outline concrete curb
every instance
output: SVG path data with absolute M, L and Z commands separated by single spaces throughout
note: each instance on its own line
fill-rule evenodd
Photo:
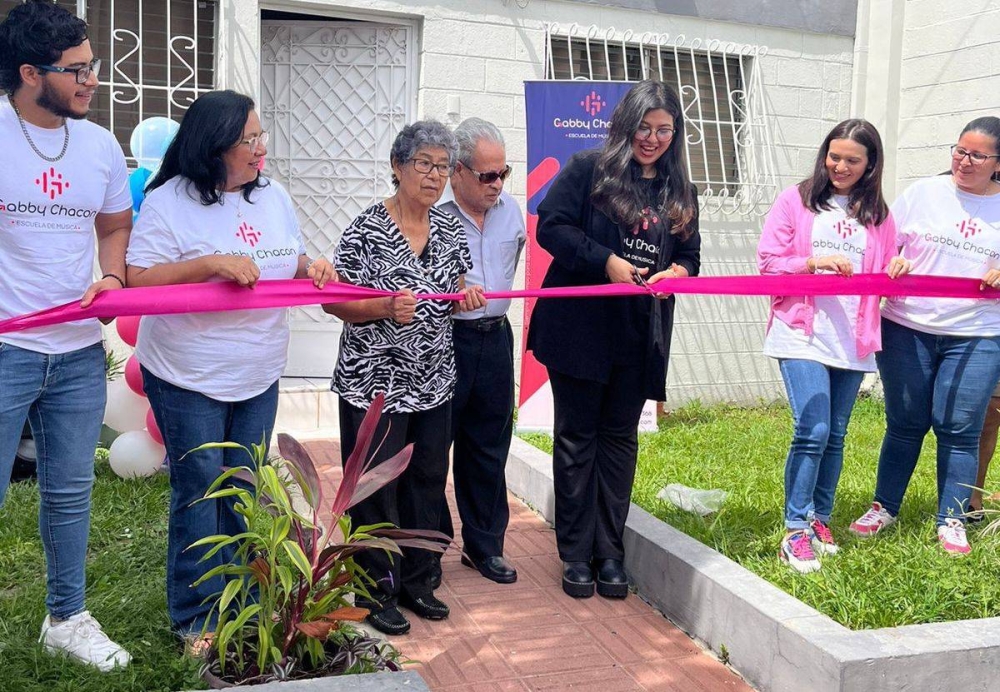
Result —
M 245 690 L 255 692 L 430 692 L 428 688 L 418 673 L 414 671 L 403 671 L 399 672 L 384 672 L 356 675 L 349 675 L 319 678 L 308 680 L 268 683 L 254 686 L 240 686 L 228 689 Z
M 753 685 L 766 692 L 843 692 L 857 690 L 924 690 L 957 689 L 968 691 L 996 690 L 1000 676 L 1000 618 L 930 624 L 854 632 L 808 606 L 705 545 L 632 505 L 625 530 L 626 568 L 639 593 L 685 631 L 722 656 Z M 510 491 L 533 507 L 551 524 L 554 517 L 551 456 L 518 438 L 513 439 L 506 475 Z

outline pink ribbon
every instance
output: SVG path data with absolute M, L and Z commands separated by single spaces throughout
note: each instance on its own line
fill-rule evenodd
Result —
M 107 291 L 98 295 L 88 308 L 82 310 L 76 302 L 0 321 L 0 334 L 85 319 L 272 308 L 346 302 L 395 295 L 391 292 L 329 282 L 323 289 L 315 288 L 310 279 L 261 281 L 251 290 L 231 282 L 212 282 Z M 784 295 L 803 296 L 862 295 L 1000 299 L 1000 290 L 989 288 L 981 290 L 980 279 L 931 276 L 907 276 L 893 280 L 883 274 L 861 274 L 850 277 L 831 275 L 734 276 L 663 279 L 650 286 L 658 293 L 725 295 Z M 594 286 L 531 289 L 486 293 L 486 299 L 598 297 L 648 295 L 647 287 L 625 284 L 607 284 Z M 417 294 L 419 299 L 460 300 L 461 294 Z

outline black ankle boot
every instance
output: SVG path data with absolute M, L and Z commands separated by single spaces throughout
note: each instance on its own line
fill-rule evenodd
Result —
M 597 594 L 607 598 L 625 598 L 628 594 L 628 579 L 624 569 L 622 561 L 613 559 L 601 559 L 595 561 L 597 577 Z
M 594 579 L 593 572 L 589 563 L 580 561 L 563 562 L 562 588 L 567 595 L 576 598 L 588 598 L 593 596 L 594 590 Z

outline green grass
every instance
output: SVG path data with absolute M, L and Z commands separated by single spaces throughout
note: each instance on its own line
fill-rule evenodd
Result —
M 824 559 L 822 571 L 808 575 L 797 575 L 778 559 L 777 550 L 783 531 L 783 467 L 791 435 L 791 420 L 787 406 L 747 407 L 690 405 L 665 419 L 658 432 L 641 435 L 638 470 L 633 491 L 633 501 L 682 531 L 708 545 L 835 620 L 855 630 L 996 616 L 1000 614 L 1000 559 L 997 535 L 970 529 L 971 555 L 961 559 L 947 556 L 937 546 L 934 517 L 936 509 L 935 446 L 933 435 L 928 437 L 896 525 L 877 539 L 865 541 L 847 532 L 848 524 L 871 505 L 878 455 L 884 428 L 882 402 L 864 397 L 857 402 L 847 439 L 845 461 L 831 526 L 842 552 Z M 721 512 L 706 518 L 688 514 L 656 498 L 657 491 L 671 482 L 698 488 L 724 488 L 729 494 Z M 551 439 L 542 435 L 524 435 L 529 442 L 551 452 Z M 996 487 L 1000 465 L 995 463 L 986 487 Z
M 131 481 L 121 480 L 103 461 L 97 464 L 87 571 L 87 607 L 102 624 L 108 634 L 131 652 L 134 662 L 126 669 L 105 674 L 63 658 L 49 655 L 36 643 L 45 613 L 45 562 L 37 525 L 38 491 L 35 483 L 21 483 L 11 486 L 0 514 L 0 690 L 59 692 L 112 692 L 167 691 L 203 688 L 196 662 L 183 658 L 178 640 L 171 634 L 165 599 L 165 566 L 169 486 L 165 475 Z

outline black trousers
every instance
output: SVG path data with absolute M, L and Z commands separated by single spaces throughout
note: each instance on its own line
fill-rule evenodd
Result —
M 637 428 L 644 402 L 644 368 L 616 366 L 607 384 L 572 377 L 548 369 L 554 400 L 554 440 L 553 457 L 555 500 L 555 528 L 560 558 L 564 561 L 590 561 L 594 559 L 624 559 L 623 534 L 630 503 L 630 495 L 636 467 L 638 443 Z
M 392 457 L 408 444 L 413 443 L 412 457 L 405 471 L 395 480 L 350 509 L 353 527 L 388 522 L 404 529 L 438 529 L 446 483 L 450 437 L 450 401 L 429 410 L 411 413 L 384 413 L 377 426 L 372 449 L 379 449 L 373 461 L 373 467 Z M 431 593 L 430 577 L 435 555 L 430 550 L 404 548 L 402 557 L 379 550 L 368 550 L 355 555 L 355 560 L 377 584 L 369 589 L 374 602 L 359 600 L 358 605 L 377 611 L 396 604 L 401 589 L 414 599 Z M 342 460 L 346 460 L 356 443 L 358 431 L 366 411 L 353 406 L 341 399 L 339 405 L 342 447 Z
M 454 442 L 453 473 L 457 506 L 462 523 L 463 551 L 474 560 L 503 555 L 504 539 L 509 519 L 505 470 L 513 429 L 514 386 L 513 335 L 509 322 L 503 318 L 495 321 L 479 320 L 472 324 L 458 320 L 454 322 L 454 345 L 457 368 L 456 394 L 452 402 L 451 417 Z M 451 536 L 455 533 L 446 504 L 442 511 L 441 530 Z

